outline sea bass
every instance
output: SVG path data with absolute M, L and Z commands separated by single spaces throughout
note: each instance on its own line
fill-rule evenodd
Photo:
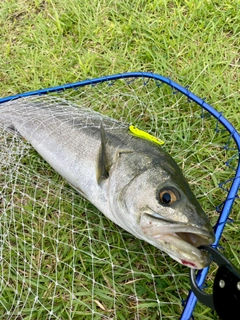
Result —
M 67 101 L 58 97 L 51 97 L 47 95 L 23 98 L 7 102 L 0 106 L 0 124 L 3 128 L 14 130 L 25 139 L 30 142 L 34 149 L 74 188 L 94 205 L 109 219 L 136 237 L 144 240 L 165 252 L 178 262 L 191 268 L 200 269 L 206 266 L 209 262 L 209 258 L 206 253 L 197 248 L 201 245 L 208 245 L 214 242 L 214 234 L 207 217 L 190 188 L 179 167 L 170 155 L 164 151 L 162 147 L 148 139 L 143 139 L 131 133 L 127 124 L 120 122 L 88 109 L 81 108 L 74 102 Z

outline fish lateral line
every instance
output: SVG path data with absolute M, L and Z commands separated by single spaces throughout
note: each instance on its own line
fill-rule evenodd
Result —
M 135 136 L 141 138 L 155 143 L 159 145 L 163 145 L 164 143 L 164 141 L 142 130 L 137 128 L 136 126 L 130 125 L 129 128 L 130 133 Z

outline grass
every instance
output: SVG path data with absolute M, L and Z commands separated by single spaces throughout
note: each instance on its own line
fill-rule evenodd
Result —
M 190 89 L 218 109 L 239 129 L 239 51 L 240 15 L 239 1 L 179 1 L 125 1 L 105 0 L 17 1 L 9 0 L 2 3 L 0 11 L 0 97 L 99 76 L 128 71 L 153 71 L 169 77 L 183 85 L 189 85 Z M 8 184 L 10 188 L 4 193 L 9 203 L 15 203 L 14 214 L 10 212 L 10 219 L 2 222 L 1 229 L 11 231 L 4 247 L 4 262 L 1 267 L 3 277 L 0 315 L 7 320 L 7 309 L 17 319 L 19 311 L 24 319 L 50 319 L 49 310 L 59 319 L 90 319 L 94 310 L 94 319 L 113 319 L 115 309 L 117 319 L 178 319 L 181 312 L 181 299 L 186 298 L 189 287 L 187 270 L 145 243 L 133 238 L 96 212 L 94 208 L 80 198 L 33 152 L 23 146 L 23 152 L 17 160 L 21 164 L 17 170 L 19 179 L 15 180 L 11 170 L 7 168 L 9 175 L 0 177 L 1 185 Z M 182 103 L 175 107 L 168 95 L 162 97 L 159 93 L 154 91 L 147 99 L 157 100 L 157 105 L 147 100 L 145 105 L 138 105 L 135 99 L 129 109 L 120 108 L 129 100 L 127 93 L 115 105 L 115 100 L 108 101 L 109 96 L 101 97 L 101 109 L 109 115 L 139 123 L 144 128 L 156 133 L 166 141 L 166 147 L 182 167 L 204 209 L 209 212 L 213 225 L 217 218 L 214 208 L 226 193 L 217 187 L 218 181 L 223 181 L 231 174 L 222 163 L 232 155 L 223 153 L 219 146 L 226 142 L 227 137 L 214 131 L 215 124 L 211 118 L 204 118 L 204 134 L 200 135 L 201 122 L 197 108 Z M 221 243 L 225 248 L 224 253 L 233 264 L 239 267 L 239 231 L 240 220 L 238 203 L 231 214 L 235 223 L 227 225 Z M 195 319 L 213 319 L 211 312 L 199 304 L 195 312 Z M 93 97 L 92 107 L 99 109 L 98 94 L 88 90 L 86 97 Z M 144 100 L 144 93 L 134 87 L 137 96 Z M 201 137 L 202 146 L 194 144 L 197 136 Z M 10 186 L 16 188 L 13 200 Z M 214 141 L 211 147 L 203 142 Z M 141 112 L 146 116 L 143 120 L 140 116 Z M 70 298 L 73 292 L 76 298 Z

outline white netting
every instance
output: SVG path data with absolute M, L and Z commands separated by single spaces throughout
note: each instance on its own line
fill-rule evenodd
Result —
M 0 315 L 2 319 L 159 319 L 176 319 L 182 312 L 182 301 L 186 298 L 189 288 L 188 270 L 154 247 L 137 239 L 112 223 L 74 190 L 34 151 L 30 145 L 15 133 L 10 133 L 2 129 L 0 133 L 0 290 Z M 199 201 L 209 215 L 212 225 L 216 223 L 218 216 L 214 209 L 226 199 L 226 191 L 219 188 L 218 184 L 234 177 L 234 169 L 224 164 L 236 154 L 231 136 L 219 124 L 216 131 L 217 120 L 202 112 L 201 108 L 193 103 L 188 102 L 186 97 L 175 93 L 166 85 L 159 86 L 153 79 L 145 83 L 140 78 L 130 82 L 123 80 L 79 88 L 48 95 L 54 100 L 57 96 L 100 112 L 113 118 L 133 124 L 156 135 L 166 142 L 164 147 L 175 159 L 183 171 Z M 233 158 L 230 165 L 235 167 L 237 158 Z M 208 315 L 205 319 L 212 319 L 210 311 Z M 223 188 L 229 187 L 227 182 Z M 227 144 L 228 150 L 224 149 Z

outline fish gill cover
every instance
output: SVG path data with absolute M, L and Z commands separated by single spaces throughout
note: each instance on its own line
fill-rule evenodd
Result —
M 144 241 L 138 239 L 109 220 L 88 201 L 83 198 L 58 174 L 45 162 L 26 140 L 22 138 L 14 128 L 7 129 L 2 126 L 0 130 L 0 256 L 1 260 L 0 281 L 1 298 L 0 303 L 0 315 L 4 319 L 93 319 L 172 319 L 172 309 L 180 316 L 190 287 L 187 268 L 182 266 L 160 250 Z M 133 125 L 164 141 L 162 148 L 174 158 L 182 170 L 199 202 L 206 213 L 212 225 L 216 225 L 223 207 L 230 187 L 234 181 L 239 155 L 233 132 L 229 133 L 221 123 L 189 98 L 167 85 L 155 79 L 142 76 L 137 78 L 108 78 L 79 87 L 65 86 L 66 90 L 48 90 L 48 99 L 55 101 L 60 98 L 83 107 L 91 109 L 122 122 Z M 200 305 L 195 310 L 196 317 L 205 308 Z M 210 310 L 206 319 L 213 319 Z M 236 210 L 233 206 L 232 215 L 236 216 Z M 210 270 L 208 282 L 212 281 Z M 232 202 L 238 197 L 234 195 Z

